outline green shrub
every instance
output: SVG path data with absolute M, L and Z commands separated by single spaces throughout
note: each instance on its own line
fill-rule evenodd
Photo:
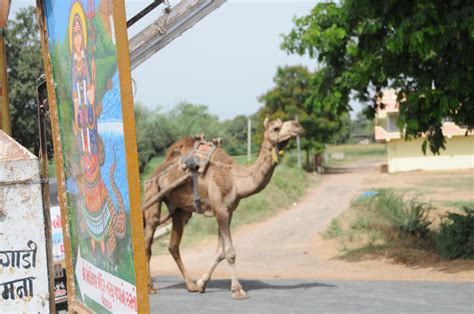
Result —
M 431 208 L 430 204 L 419 201 L 415 198 L 407 199 L 404 194 L 395 192 L 390 190 L 379 190 L 379 194 L 374 197 L 367 199 L 365 203 L 368 203 L 369 208 L 378 218 L 376 223 L 383 225 L 390 228 L 395 228 L 399 232 L 399 236 L 403 237 L 410 236 L 425 239 L 429 237 L 430 233 L 429 226 L 431 222 L 428 218 L 428 214 Z
M 440 230 L 436 237 L 436 243 L 439 254 L 444 257 L 450 259 L 454 259 L 458 258 L 465 259 L 474 259 L 474 208 L 469 208 L 465 207 L 464 210 L 467 214 L 448 213 L 441 224 Z
M 326 230 L 322 235 L 324 239 L 332 239 L 338 237 L 342 234 L 343 231 L 341 226 L 338 220 L 336 219 L 332 219 L 330 224 Z

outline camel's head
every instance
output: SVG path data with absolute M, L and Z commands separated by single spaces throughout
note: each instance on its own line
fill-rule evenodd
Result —
M 273 146 L 277 146 L 281 148 L 285 147 L 289 140 L 296 137 L 304 134 L 304 130 L 302 126 L 298 122 L 294 120 L 284 122 L 280 119 L 270 121 L 267 117 L 264 122 L 265 131 L 264 138 L 268 140 Z

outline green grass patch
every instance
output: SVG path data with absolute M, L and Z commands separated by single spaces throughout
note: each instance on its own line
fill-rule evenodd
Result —
M 376 157 L 382 157 L 386 156 L 386 144 L 349 144 L 347 145 L 329 145 L 326 147 L 325 154 L 324 167 L 334 167 L 344 165 L 356 161 L 367 158 Z M 334 153 L 343 153 L 344 157 L 342 160 L 334 159 L 330 156 Z
M 457 190 L 464 190 L 473 191 L 474 187 L 474 176 L 467 176 L 465 177 L 445 178 L 438 180 L 432 180 L 432 179 L 421 182 L 420 184 L 434 188 L 448 189 Z
M 239 165 L 244 165 L 252 163 L 257 159 L 258 155 L 257 153 L 253 153 L 255 154 L 251 154 L 251 158 L 249 161 L 247 155 L 233 156 L 231 157 L 233 158 L 235 163 Z
M 322 235 L 324 239 L 332 239 L 341 236 L 343 231 L 340 222 L 336 219 L 332 219 L 330 224 L 327 229 Z
M 442 222 L 439 228 L 431 228 L 431 222 L 428 215 L 433 208 L 431 204 L 420 200 L 415 197 L 407 197 L 407 194 L 390 189 L 379 189 L 376 196 L 361 198 L 353 201 L 348 212 L 344 214 L 338 220 L 334 219 L 323 234 L 325 239 L 338 238 L 341 243 L 341 258 L 348 259 L 359 258 L 364 255 L 378 255 L 388 256 L 399 262 L 410 264 L 421 263 L 425 256 L 430 259 L 442 257 L 449 259 L 474 259 L 474 208 L 472 202 L 452 201 L 451 205 L 460 206 L 462 213 L 448 213 L 442 217 Z M 347 228 L 341 228 L 344 224 Z
M 152 158 L 146 166 L 144 170 L 140 175 L 141 180 L 142 182 L 148 178 L 153 172 L 164 160 L 165 156 L 158 156 L 153 158 Z
M 456 201 L 447 201 L 443 202 L 443 205 L 457 209 L 461 211 L 462 211 L 466 208 L 474 208 L 474 200 L 470 200 L 466 201 L 462 200 L 458 200 Z
M 323 235 L 337 237 L 341 239 L 342 243 L 342 253 L 346 256 L 351 256 L 357 253 L 376 250 L 382 248 L 401 246 L 406 246 L 416 248 L 426 248 L 430 246 L 432 242 L 432 233 L 429 227 L 431 222 L 428 218 L 428 214 L 431 209 L 431 204 L 426 203 L 414 198 L 408 198 L 405 194 L 387 189 L 380 189 L 375 196 L 360 198 L 353 201 L 350 208 L 351 216 L 346 223 L 347 227 L 343 229 L 340 227 L 341 223 L 337 224 L 333 221 Z
M 341 152 L 348 156 L 382 156 L 386 155 L 386 144 L 381 144 L 375 143 L 373 144 L 358 144 L 336 145 L 328 145 L 326 149 L 326 153 L 334 153 Z

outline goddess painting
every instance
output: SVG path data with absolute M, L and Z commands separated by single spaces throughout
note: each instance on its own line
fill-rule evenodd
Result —
M 126 224 L 126 217 L 122 197 L 114 179 L 115 165 L 115 157 L 109 172 L 110 183 L 118 203 L 118 211 L 105 184 L 101 172 L 101 168 L 106 157 L 104 153 L 103 144 L 98 128 L 98 119 L 102 111 L 102 104 L 97 100 L 95 87 L 96 69 L 94 54 L 94 31 L 91 22 L 89 33 L 87 28 L 86 19 L 82 6 L 79 2 L 75 2 L 72 7 L 69 19 L 69 46 L 71 51 L 72 69 L 71 92 L 73 107 L 73 125 L 75 137 L 75 148 L 78 152 L 79 165 L 75 167 L 74 175 L 79 197 L 78 206 L 78 214 L 81 232 L 90 236 L 91 249 L 94 252 L 98 243 L 102 253 L 111 256 L 116 246 L 116 237 L 122 238 L 125 234 Z M 90 67 L 89 69 L 88 54 L 90 57 Z

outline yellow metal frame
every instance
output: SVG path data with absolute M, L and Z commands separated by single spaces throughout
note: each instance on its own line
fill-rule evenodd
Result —
M 113 16 L 117 53 L 117 60 L 120 82 L 124 131 L 124 139 L 126 152 L 127 175 L 129 191 L 133 249 L 137 295 L 138 313 L 149 313 L 148 282 L 148 270 L 145 258 L 144 235 L 142 222 L 141 199 L 139 180 L 138 162 L 132 88 L 129 49 L 124 0 L 109 0 L 113 2 Z M 55 161 L 58 185 L 59 202 L 61 211 L 67 275 L 68 302 L 71 312 L 89 313 L 92 312 L 75 298 L 74 270 L 72 258 L 72 250 L 66 196 L 66 189 L 64 173 L 64 161 L 59 126 L 58 108 L 56 100 L 48 40 L 44 10 L 44 0 L 37 0 L 37 13 L 41 37 L 41 42 L 44 60 L 52 128 L 53 145 L 55 152 Z

